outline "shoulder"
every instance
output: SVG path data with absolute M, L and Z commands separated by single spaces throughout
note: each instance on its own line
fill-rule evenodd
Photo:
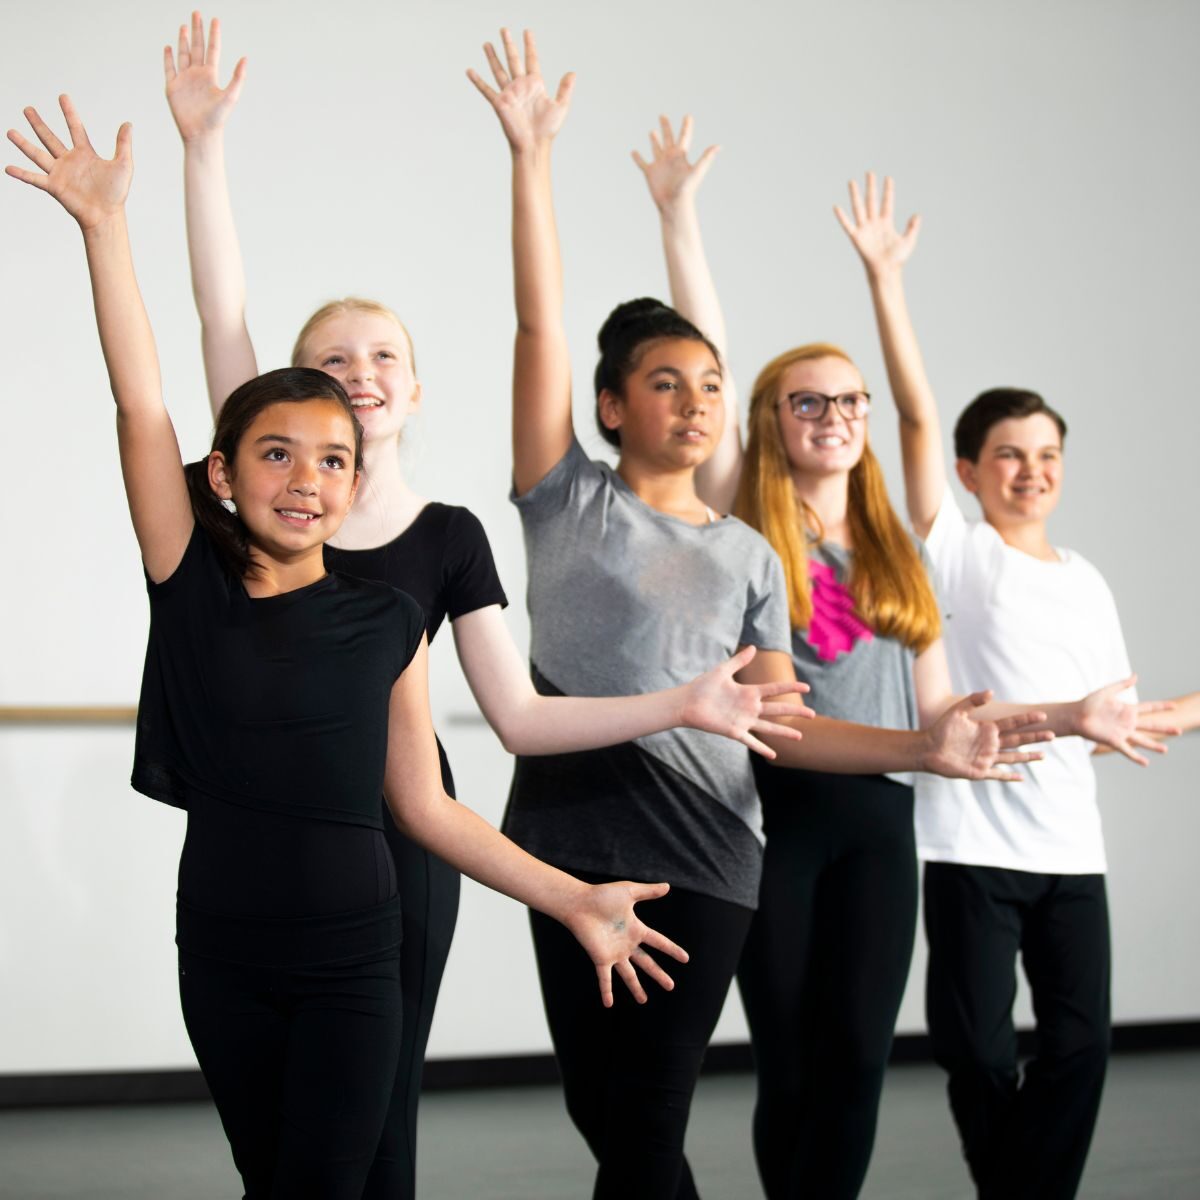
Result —
M 1091 561 L 1078 552 L 1068 548 L 1056 547 L 1063 565 L 1069 572 L 1075 586 L 1114 603 L 1112 590 L 1102 573 Z
M 376 615 L 404 620 L 419 620 L 423 627 L 425 617 L 419 605 L 408 593 L 385 582 L 342 573 L 334 571 L 337 581 L 337 594 L 343 601 L 352 605 L 366 615 Z
M 724 553 L 736 553 L 743 557 L 750 569 L 769 569 L 773 566 L 781 566 L 778 555 L 768 540 L 758 531 L 736 516 L 729 515 L 721 519 L 718 528 Z
M 535 515 L 543 511 L 560 511 L 565 500 L 568 505 L 583 503 L 598 491 L 612 487 L 612 469 L 606 464 L 589 459 L 577 438 L 573 436 L 565 454 L 535 485 L 519 495 L 514 490 L 510 492 L 510 498 L 524 516 Z

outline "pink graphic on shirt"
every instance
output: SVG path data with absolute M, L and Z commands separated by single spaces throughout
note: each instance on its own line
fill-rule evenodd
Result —
M 807 639 L 822 661 L 834 661 L 840 653 L 849 653 L 859 641 L 871 641 L 874 633 L 859 617 L 854 610 L 854 601 L 847 589 L 838 581 L 835 569 L 809 557 L 808 570 L 811 584 L 813 611 Z

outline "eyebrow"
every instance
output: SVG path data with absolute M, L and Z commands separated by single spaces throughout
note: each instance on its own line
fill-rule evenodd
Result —
M 329 353 L 335 351 L 344 351 L 348 348 L 348 344 L 336 343 L 321 347 L 317 351 L 317 353 Z M 384 348 L 395 349 L 399 347 L 401 343 L 384 340 L 368 344 L 374 349 Z
M 1039 453 L 1048 450 L 1053 450 L 1061 453 L 1063 448 L 1061 444 L 1047 444 L 1045 445 L 1033 448 L 1033 452 Z M 1013 444 L 1000 444 L 994 448 L 994 452 L 1006 450 L 1015 451 L 1021 453 L 1025 452 L 1024 448 Z
M 288 445 L 298 445 L 298 439 L 278 434 L 265 434 L 256 439 L 256 445 L 268 442 L 276 442 Z M 348 454 L 351 453 L 350 447 L 341 443 L 326 443 L 318 449 L 325 450 L 337 450 Z
M 665 365 L 652 369 L 647 375 L 652 376 L 661 373 L 666 373 L 680 379 L 684 378 L 684 373 L 677 368 L 671 366 Z M 719 378 L 722 378 L 721 373 L 716 367 L 709 367 L 704 370 L 703 375 L 715 375 Z

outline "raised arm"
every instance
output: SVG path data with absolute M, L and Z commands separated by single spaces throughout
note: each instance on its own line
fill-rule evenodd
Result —
M 1075 701 L 1040 703 L 1034 705 L 1046 719 L 1024 731 L 1047 730 L 1057 736 L 1079 736 L 1096 743 L 1097 747 L 1120 753 L 1142 767 L 1149 762 L 1138 750 L 1166 753 L 1167 748 L 1159 739 L 1180 733 L 1180 724 L 1171 702 L 1129 702 L 1121 698 L 1136 684 L 1136 675 L 1106 685 Z M 939 638 L 914 660 L 914 682 L 921 727 L 926 728 L 963 697 L 953 693 L 943 642 Z M 1000 719 L 1024 713 L 1034 706 L 1007 701 L 991 701 L 975 710 L 975 719 Z
M 553 99 L 548 95 L 540 69 L 534 36 L 526 30 L 524 63 L 509 30 L 500 31 L 507 67 L 489 42 L 484 48 L 498 91 L 487 84 L 478 73 L 470 69 L 467 76 L 494 109 L 512 152 L 512 233 L 517 330 L 514 355 L 513 404 L 513 475 L 516 494 L 523 494 L 539 482 L 566 453 L 573 437 L 570 366 L 563 317 L 562 267 L 552 198 L 551 151 L 553 140 L 566 118 L 575 77 L 571 72 L 564 76 Z
M 685 115 L 677 137 L 667 116 L 660 116 L 660 133 L 650 132 L 652 157 L 648 163 L 636 150 L 631 157 L 642 172 L 660 217 L 661 231 L 673 306 L 711 340 L 721 354 L 724 372 L 725 424 L 722 437 L 712 457 L 696 471 L 696 485 L 702 499 L 720 512 L 731 512 L 742 467 L 742 446 L 736 387 L 728 362 L 725 321 L 703 245 L 695 198 L 700 184 L 720 149 L 710 145 L 693 163 L 688 161 L 693 129 L 691 115 Z
M 180 26 L 177 60 L 170 46 L 164 48 L 166 97 L 184 145 L 185 202 L 189 257 L 194 298 L 201 323 L 203 357 L 211 407 L 215 417 L 232 390 L 258 374 L 257 362 L 245 320 L 245 278 L 227 183 L 224 150 L 224 126 L 238 99 L 245 76 L 246 58 L 240 59 L 226 88 L 219 86 L 220 26 L 216 17 L 211 22 L 206 46 L 202 16 L 195 12 L 190 27 Z
M 483 713 L 509 753 L 528 755 L 556 754 L 614 745 L 681 725 L 736 739 L 769 759 L 776 756 L 756 735 L 769 734 L 785 739 L 800 740 L 801 732 L 772 718 L 812 715 L 797 698 L 808 687 L 793 680 L 749 685 L 738 683 L 733 676 L 755 657 L 752 646 L 686 685 L 649 694 L 620 697 L 550 697 L 537 694 L 498 607 L 492 605 L 456 619 L 452 626 L 458 654 L 471 689 Z
M 1018 751 L 1019 746 L 1051 740 L 1054 734 L 1044 729 L 1045 712 L 1029 712 L 988 720 L 977 719 L 976 712 L 990 701 L 991 693 L 981 692 L 963 698 L 946 710 L 930 728 L 916 731 L 885 729 L 817 716 L 805 722 L 803 742 L 781 741 L 768 733 L 763 739 L 778 753 L 778 765 L 838 773 L 857 774 L 920 771 L 958 778 L 1020 781 L 1021 776 L 1005 767 L 1042 758 L 1039 752 Z M 769 682 L 795 678 L 791 656 L 779 651 L 763 651 L 737 675 L 742 682 Z
M 914 250 L 920 227 L 920 216 L 911 217 L 902 235 L 894 224 L 894 186 L 891 178 L 885 178 L 880 201 L 874 173 L 867 173 L 864 198 L 854 180 L 849 183 L 852 219 L 837 205 L 833 212 L 858 252 L 866 270 L 891 390 L 898 411 L 908 513 L 914 530 L 922 538 L 927 536 L 942 502 L 946 486 L 946 454 L 935 398 L 926 374 L 915 331 L 907 307 L 902 278 L 903 267 Z
M 193 519 L 177 440 L 164 404 L 155 342 L 134 273 L 125 215 L 125 202 L 133 172 L 131 124 L 123 124 L 118 133 L 114 158 L 106 161 L 96 153 L 69 97 L 63 94 L 59 102 L 72 140 L 68 148 L 31 106 L 23 111 L 41 146 L 10 129 L 7 136 L 38 170 L 8 166 L 5 173 L 53 196 L 77 222 L 82 232 L 91 281 L 98 331 L 116 405 L 119 453 L 132 521 L 147 572 L 155 582 L 171 576 L 181 559 L 191 534 Z
M 611 971 L 615 969 L 639 1003 L 646 999 L 635 966 L 669 991 L 674 984 L 645 948 L 651 947 L 684 962 L 688 955 L 662 935 L 644 925 L 634 912 L 634 904 L 666 894 L 667 884 L 616 883 L 602 886 L 590 886 L 526 853 L 464 805 L 453 802 L 443 790 L 429 708 L 427 685 L 427 646 L 423 639 L 416 656 L 394 685 L 391 698 L 385 795 L 397 824 L 405 834 L 472 878 L 564 923 L 576 937 L 595 963 L 603 1004 L 612 1004 Z

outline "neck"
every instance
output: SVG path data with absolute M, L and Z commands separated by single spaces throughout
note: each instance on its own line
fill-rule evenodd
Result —
M 341 549 L 366 549 L 385 544 L 400 534 L 411 522 L 425 502 L 408 484 L 401 469 L 398 438 L 387 438 L 380 441 L 367 440 L 364 446 L 363 472 L 353 506 L 330 544 Z
M 326 575 L 323 559 L 323 545 L 318 545 L 293 558 L 278 560 L 251 547 L 251 558 L 257 573 L 243 578 L 243 584 L 248 595 L 254 598 L 263 598 L 282 594 L 302 588 L 318 581 Z
M 696 524 L 706 523 L 708 519 L 706 507 L 695 492 L 694 467 L 667 470 L 623 455 L 616 466 L 617 473 L 638 497 L 650 507 Z
M 824 539 L 851 549 L 847 517 L 848 509 L 849 474 L 815 475 L 793 471 L 792 476 L 793 485 L 798 501 L 802 501 L 817 515 Z
M 1049 539 L 1044 521 L 1034 521 L 1009 524 L 1002 524 L 987 517 L 988 522 L 1000 535 L 1005 544 L 1035 558 L 1046 561 L 1059 561 L 1059 556 Z

